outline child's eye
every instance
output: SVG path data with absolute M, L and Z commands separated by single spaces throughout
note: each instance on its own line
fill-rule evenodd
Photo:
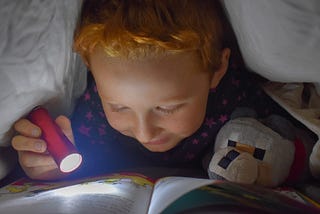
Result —
M 124 107 L 122 108 L 112 108 L 112 112 L 122 112 L 126 110 L 128 108 Z
M 172 114 L 176 112 L 176 111 L 180 109 L 181 105 L 177 105 L 173 106 L 157 106 L 156 109 L 158 111 L 165 114 Z
M 122 112 L 128 109 L 128 107 L 117 105 L 110 105 L 111 111 L 114 112 Z

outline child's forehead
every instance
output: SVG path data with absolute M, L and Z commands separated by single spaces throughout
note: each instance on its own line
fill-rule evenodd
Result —
M 163 94 L 164 90 L 177 91 L 175 90 L 190 91 L 200 82 L 203 84 L 207 84 L 210 77 L 207 72 L 203 72 L 203 68 L 200 60 L 197 61 L 194 53 L 186 53 L 178 54 L 162 57 L 158 59 L 130 60 L 123 58 L 107 56 L 102 50 L 92 55 L 91 64 L 91 70 L 101 91 L 105 90 L 107 95 L 111 91 L 117 90 L 123 94 L 122 92 L 131 93 L 134 91 L 140 91 L 135 94 L 145 93 L 144 90 L 154 94 Z
M 156 85 L 160 82 L 173 83 L 177 85 L 184 83 L 188 80 L 189 85 L 193 80 L 197 79 L 199 75 L 205 73 L 206 77 L 209 72 L 205 72 L 201 64 L 195 60 L 192 56 L 188 55 L 172 55 L 174 56 L 163 57 L 165 58 L 153 59 L 129 60 L 121 58 L 107 57 L 103 58 L 103 62 L 93 59 L 91 69 L 92 73 L 96 75 L 97 77 L 106 81 L 113 81 L 119 80 L 120 83 L 127 82 L 133 83 L 142 82 L 146 81 Z

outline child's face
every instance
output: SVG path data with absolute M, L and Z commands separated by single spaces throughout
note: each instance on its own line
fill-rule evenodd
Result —
M 212 83 L 212 79 L 210 73 L 204 71 L 201 63 L 194 53 L 185 53 L 170 55 L 156 59 L 130 60 L 119 58 L 108 57 L 102 50 L 97 48 L 90 57 L 90 67 L 96 82 L 99 95 L 100 95 L 105 113 L 108 121 L 112 127 L 127 136 L 135 138 L 147 149 L 154 152 L 162 152 L 170 150 L 174 147 L 183 139 L 193 134 L 201 125 L 204 119 L 206 108 L 208 94 Z

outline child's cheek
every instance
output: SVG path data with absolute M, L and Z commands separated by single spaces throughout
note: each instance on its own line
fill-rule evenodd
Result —
M 129 129 L 131 121 L 133 121 L 127 115 L 123 114 L 122 114 L 111 112 L 107 113 L 106 111 L 106 116 L 107 120 L 111 127 L 118 131 L 122 133 L 123 132 Z
M 187 137 L 191 135 L 199 129 L 203 121 L 204 116 L 202 114 L 197 116 L 198 117 L 193 114 L 185 113 L 187 114 L 182 114 L 170 117 L 166 119 L 162 120 L 162 127 L 168 132 L 170 132 L 182 137 Z

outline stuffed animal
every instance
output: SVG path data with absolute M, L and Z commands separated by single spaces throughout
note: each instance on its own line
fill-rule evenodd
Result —
M 208 174 L 211 179 L 223 179 L 235 182 L 249 184 L 256 184 L 269 187 L 273 187 L 278 186 L 284 183 L 294 183 L 306 178 L 309 174 L 309 158 L 312 146 L 305 142 L 306 137 L 305 135 L 300 138 L 297 130 L 289 121 L 282 117 L 277 115 L 272 115 L 262 120 L 257 119 L 254 112 L 249 109 L 239 109 L 232 114 L 232 119 L 225 124 L 220 130 L 216 138 L 214 152 L 208 167 Z

